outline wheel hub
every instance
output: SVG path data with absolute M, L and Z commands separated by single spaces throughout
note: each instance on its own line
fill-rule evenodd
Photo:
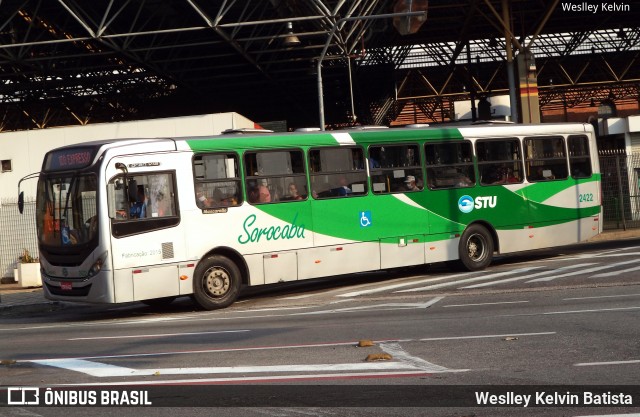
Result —
M 477 262 L 482 260 L 483 256 L 484 258 L 485 243 L 481 236 L 473 236 L 469 238 L 467 247 L 468 247 L 469 256 L 472 260 Z
M 219 297 L 225 295 L 230 287 L 230 279 L 228 274 L 225 270 L 217 268 L 213 268 L 208 271 L 206 276 L 205 285 L 208 292 L 213 296 Z

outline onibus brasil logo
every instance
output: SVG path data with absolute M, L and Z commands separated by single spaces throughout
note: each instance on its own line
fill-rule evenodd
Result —
M 474 199 L 468 195 L 462 195 L 458 201 L 458 206 L 459 210 L 463 213 L 469 213 L 475 209 L 490 208 L 495 208 L 497 204 L 497 196 L 479 196 Z

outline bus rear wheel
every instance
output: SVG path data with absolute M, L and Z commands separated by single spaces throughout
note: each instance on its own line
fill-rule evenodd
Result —
M 466 229 L 461 238 L 459 244 L 459 261 L 460 266 L 469 271 L 476 271 L 484 269 L 491 263 L 494 250 L 494 244 L 492 236 L 485 227 L 476 224 L 471 226 Z
M 196 269 L 194 277 L 194 299 L 199 306 L 204 309 L 209 310 L 224 308 L 232 304 L 237 297 L 240 290 L 241 276 L 240 270 L 234 262 L 224 256 L 216 255 L 212 255 L 202 260 Z

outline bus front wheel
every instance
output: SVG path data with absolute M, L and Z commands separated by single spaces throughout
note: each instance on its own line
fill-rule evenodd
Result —
M 196 269 L 194 277 L 194 298 L 197 304 L 204 309 L 209 310 L 224 308 L 232 304 L 237 297 L 240 289 L 241 278 L 241 274 L 239 269 L 235 263 L 226 257 L 218 255 L 212 255 L 202 260 Z
M 491 263 L 494 249 L 494 243 L 491 235 L 487 229 L 480 225 L 472 225 L 465 230 L 460 240 L 459 247 L 459 262 L 463 268 L 469 271 L 476 271 L 484 269 Z

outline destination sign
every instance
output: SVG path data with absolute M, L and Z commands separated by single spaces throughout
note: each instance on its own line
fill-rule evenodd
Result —
M 95 155 L 95 148 L 85 147 L 83 148 L 74 148 L 53 150 L 46 155 L 45 171 L 54 171 L 78 169 L 84 168 L 90 165 Z

